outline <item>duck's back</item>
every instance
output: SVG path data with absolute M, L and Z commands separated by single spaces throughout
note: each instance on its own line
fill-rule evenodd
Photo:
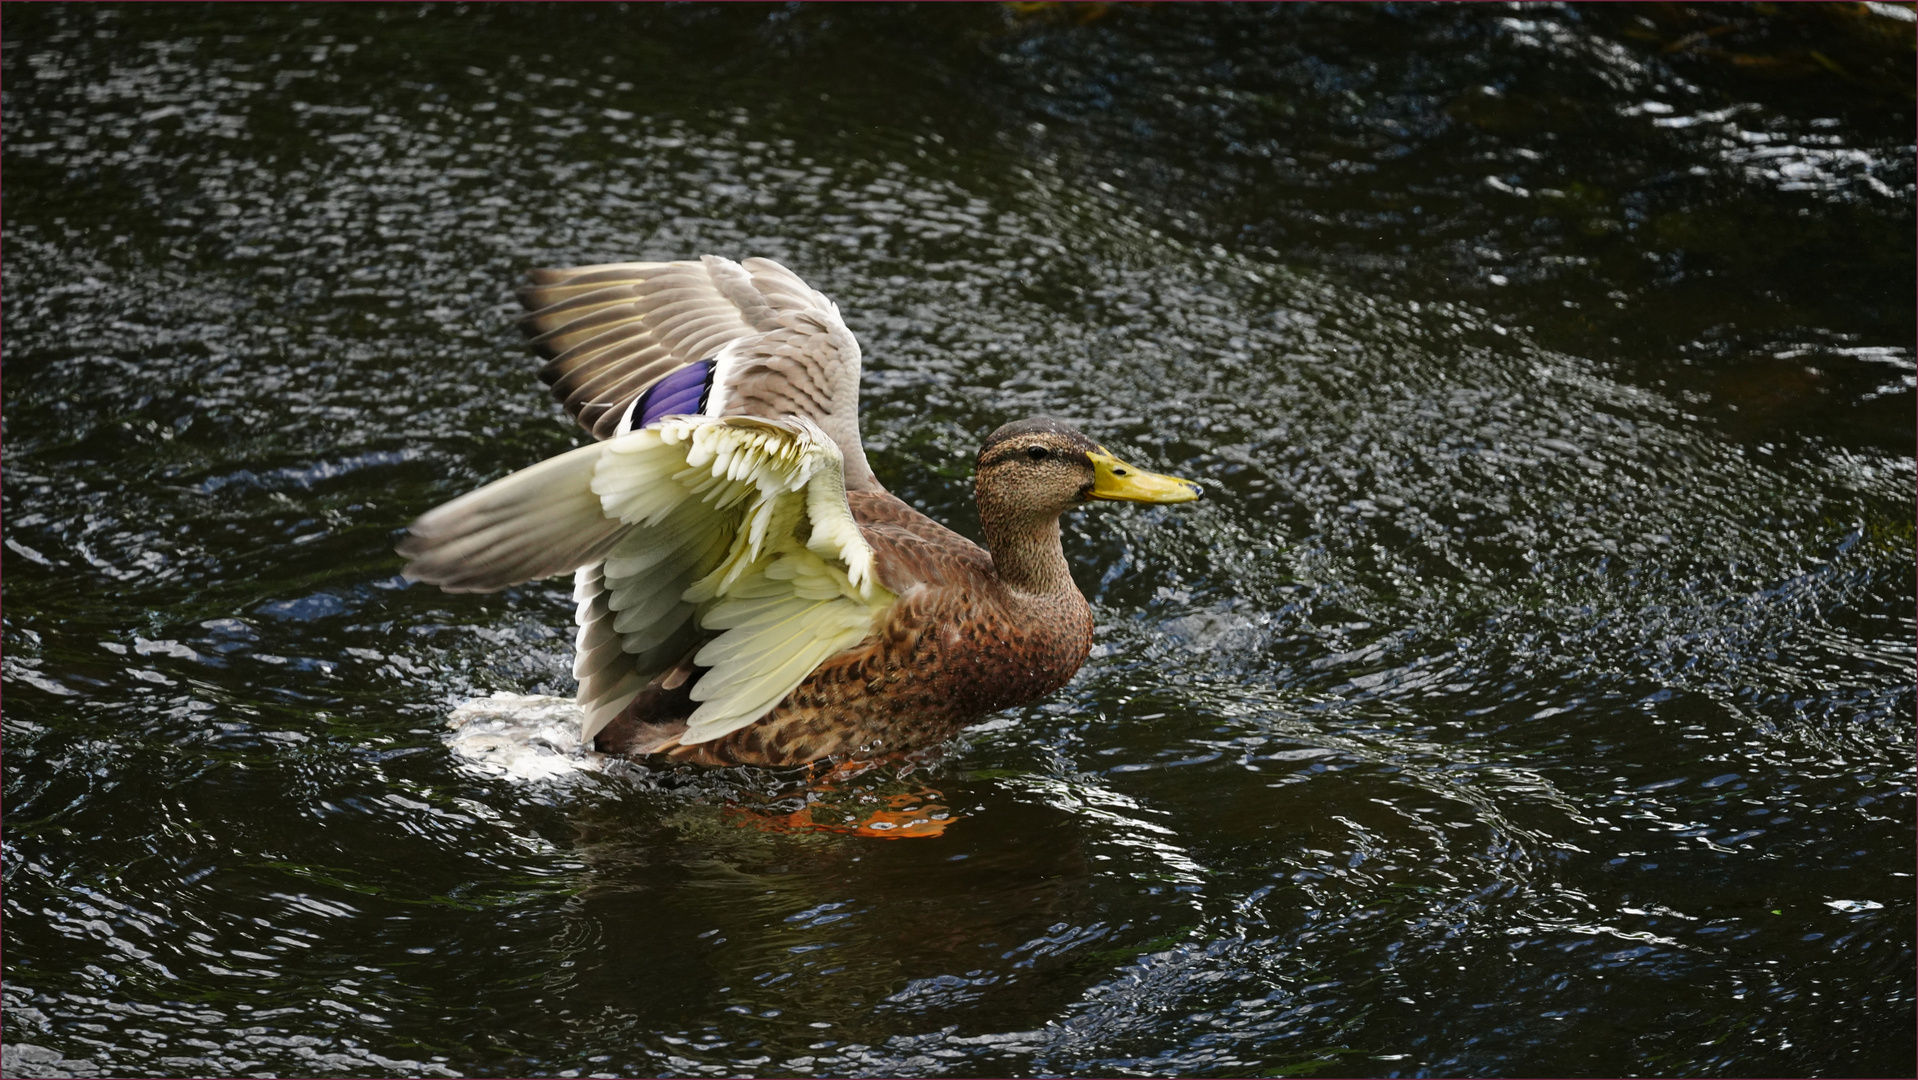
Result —
M 660 753 L 705 764 L 789 765 L 846 753 L 881 753 L 935 745 L 993 711 L 1041 697 L 1063 686 L 1084 662 L 1093 637 L 1090 607 L 1074 587 L 1039 596 L 1014 592 L 998 580 L 990 553 L 883 491 L 849 492 L 852 512 L 873 552 L 878 580 L 900 596 L 868 639 L 825 662 L 766 717 L 722 738 L 683 747 L 676 742 L 694 705 L 687 693 L 695 679 L 690 671 L 661 678 L 599 736 L 599 747 L 612 753 Z

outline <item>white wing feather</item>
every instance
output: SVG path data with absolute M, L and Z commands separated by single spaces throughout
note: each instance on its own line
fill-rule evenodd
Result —
M 873 579 L 873 555 L 849 509 L 841 449 L 818 425 L 806 418 L 679 416 L 561 456 L 496 482 L 423 516 L 400 550 L 411 558 L 407 576 L 468 589 L 498 588 L 539 577 L 575 570 L 578 699 L 586 712 L 581 739 L 590 741 L 652 677 L 676 663 L 702 635 L 710 637 L 694 659 L 707 669 L 690 691 L 697 707 L 680 743 L 705 742 L 744 727 L 769 713 L 821 663 L 866 637 L 894 596 Z
M 845 492 L 841 452 L 835 442 L 808 419 L 771 422 L 741 417 L 668 419 L 655 426 L 662 440 L 687 443 L 686 469 L 674 477 L 712 506 L 740 506 L 737 529 L 719 563 L 683 592 L 683 599 L 698 605 L 697 624 L 706 632 L 719 631 L 693 659 L 707 669 L 690 692 L 699 704 L 678 742 L 691 745 L 720 737 L 762 718 L 826 660 L 865 638 L 893 595 L 873 581 L 872 552 L 851 515 Z
M 599 561 L 620 539 L 625 525 L 605 516 L 589 484 L 599 465 L 599 446 L 588 446 L 557 456 L 510 475 L 427 512 L 410 525 L 410 535 L 397 549 L 410 560 L 403 573 L 409 578 L 436 584 L 450 592 L 492 591 L 567 572 Z

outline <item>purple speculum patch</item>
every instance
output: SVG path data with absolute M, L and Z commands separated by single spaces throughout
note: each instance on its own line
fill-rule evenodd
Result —
M 714 365 L 712 361 L 698 361 L 674 371 L 650 387 L 639 400 L 631 429 L 638 430 L 665 416 L 695 414 L 702 412 L 705 407 Z

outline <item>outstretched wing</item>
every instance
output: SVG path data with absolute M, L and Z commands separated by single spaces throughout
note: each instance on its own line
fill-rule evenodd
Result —
M 534 271 L 520 298 L 532 311 L 521 320 L 547 363 L 539 375 L 587 431 L 602 439 L 645 427 L 662 416 L 688 414 L 810 419 L 840 448 L 850 490 L 878 490 L 857 433 L 860 348 L 834 304 L 780 264 L 758 257 L 739 263 L 707 255 L 697 262 L 621 263 Z
M 699 704 L 680 743 L 714 739 L 762 718 L 823 661 L 863 639 L 895 597 L 874 580 L 873 555 L 848 507 L 840 448 L 808 419 L 674 416 L 506 477 L 422 516 L 401 548 L 408 577 L 470 591 L 500 588 L 542 576 L 576 570 L 579 698 L 587 713 L 581 737 L 588 741 L 654 676 L 670 667 L 702 640 L 694 661 L 705 669 L 691 691 Z
M 590 485 L 601 455 L 601 446 L 591 445 L 556 456 L 433 509 L 415 520 L 397 550 L 410 561 L 404 571 L 408 579 L 430 582 L 449 592 L 490 592 L 599 562 L 626 531 L 619 521 L 605 518 Z

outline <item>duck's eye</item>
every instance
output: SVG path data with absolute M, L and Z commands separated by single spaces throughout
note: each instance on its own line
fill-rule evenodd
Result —
M 1028 457 L 1033 461 L 1041 461 L 1048 457 L 1049 452 L 1047 448 L 1039 446 L 1032 446 L 1027 451 Z

